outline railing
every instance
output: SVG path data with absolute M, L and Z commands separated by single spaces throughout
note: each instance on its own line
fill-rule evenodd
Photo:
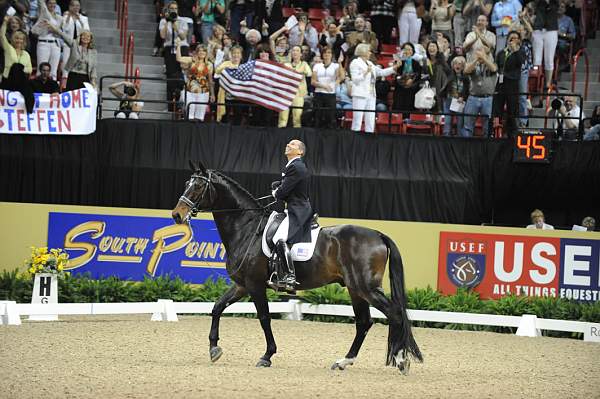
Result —
M 583 100 L 587 100 L 589 83 L 589 58 L 587 52 L 585 48 L 581 48 L 576 54 L 573 58 L 572 70 L 572 74 L 571 91 L 575 92 L 575 85 L 577 80 L 576 75 L 577 65 L 580 57 L 584 54 L 585 68 L 585 84 Z M 579 105 L 583 106 L 583 103 Z
M 120 39 L 119 46 L 124 46 L 126 39 L 127 32 L 128 28 L 128 0 L 115 0 L 115 6 L 117 14 L 117 27 L 120 31 L 119 35 Z
M 134 33 L 130 32 L 128 37 L 127 44 L 123 49 L 123 62 L 125 65 L 125 76 L 132 76 L 133 74 L 134 45 Z
M 134 75 L 134 83 L 136 86 L 140 85 L 140 78 L 141 72 L 139 67 L 136 67 Z

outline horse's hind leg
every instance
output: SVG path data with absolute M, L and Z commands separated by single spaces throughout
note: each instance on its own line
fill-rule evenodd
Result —
M 355 315 L 356 330 L 356 334 L 350 349 L 345 358 L 338 360 L 332 365 L 331 369 L 337 369 L 344 370 L 346 366 L 353 364 L 356 358 L 366 336 L 373 323 L 370 314 L 369 303 L 352 291 L 349 290 L 350 295 L 352 300 L 352 304 Z
M 219 337 L 219 326 L 220 318 L 224 310 L 230 305 L 236 302 L 246 294 L 246 289 L 236 284 L 235 284 L 220 298 L 219 298 L 215 304 L 211 313 L 212 317 L 211 327 L 209 335 L 210 348 L 209 353 L 212 362 L 216 362 L 221 356 L 223 352 L 221 348 L 217 344 Z

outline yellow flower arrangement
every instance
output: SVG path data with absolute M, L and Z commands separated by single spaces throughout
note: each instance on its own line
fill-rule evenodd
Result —
M 27 274 L 32 277 L 38 273 L 45 273 L 56 274 L 60 277 L 64 277 L 64 275 L 69 273 L 64 271 L 68 264 L 69 260 L 69 255 L 61 249 L 49 249 L 46 247 L 31 247 L 31 254 L 29 258 L 24 261 L 27 268 L 26 273 Z

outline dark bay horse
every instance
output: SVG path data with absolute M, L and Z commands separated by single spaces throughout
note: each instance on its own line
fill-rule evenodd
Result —
M 336 282 L 346 286 L 351 297 L 356 323 L 356 335 L 347 355 L 333 364 L 332 369 L 343 369 L 354 362 L 366 335 L 373 323 L 370 315 L 369 304 L 387 315 L 389 330 L 386 365 L 397 366 L 404 375 L 408 373 L 411 357 L 422 362 L 422 355 L 414 339 L 406 310 L 407 303 L 402 262 L 397 246 L 389 237 L 378 231 L 354 225 L 339 225 L 322 228 L 313 257 L 307 262 L 296 262 L 296 272 L 299 290 L 311 289 Z M 269 367 L 277 348 L 272 332 L 266 292 L 269 275 L 267 258 L 261 250 L 261 236 L 269 213 L 251 194 L 232 179 L 219 172 L 192 165 L 194 171 L 172 214 L 175 223 L 186 223 L 197 210 L 211 211 L 227 253 L 226 269 L 233 283 L 231 288 L 216 302 L 212 312 L 212 322 L 209 337 L 211 361 L 216 362 L 222 355 L 222 349 L 217 345 L 220 318 L 225 308 L 248 294 L 257 309 L 257 315 L 266 338 L 266 352 L 257 363 L 257 367 Z M 391 291 L 391 300 L 382 291 L 382 280 L 388 259 Z

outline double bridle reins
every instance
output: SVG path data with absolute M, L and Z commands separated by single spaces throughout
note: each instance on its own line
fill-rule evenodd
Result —
M 263 213 L 251 240 L 238 267 L 230 275 L 236 274 L 243 266 L 251 247 L 255 240 L 260 234 L 260 229 L 267 212 L 268 207 L 275 203 L 276 201 L 271 202 L 264 206 L 253 208 L 211 209 L 199 209 L 199 205 L 208 191 L 208 200 L 212 205 L 213 194 L 216 190 L 214 187 L 212 180 L 212 170 L 207 170 L 207 176 L 196 173 L 192 174 L 188 187 L 192 185 L 194 181 L 193 179 L 201 179 L 206 182 L 205 186 L 198 200 L 195 202 L 188 198 L 185 193 L 180 196 L 179 200 L 189 206 L 189 209 L 183 221 L 189 225 L 191 218 L 196 216 L 200 212 L 224 213 L 229 212 L 263 211 Z M 272 198 L 272 195 L 262 196 L 256 199 L 260 201 L 268 198 Z

